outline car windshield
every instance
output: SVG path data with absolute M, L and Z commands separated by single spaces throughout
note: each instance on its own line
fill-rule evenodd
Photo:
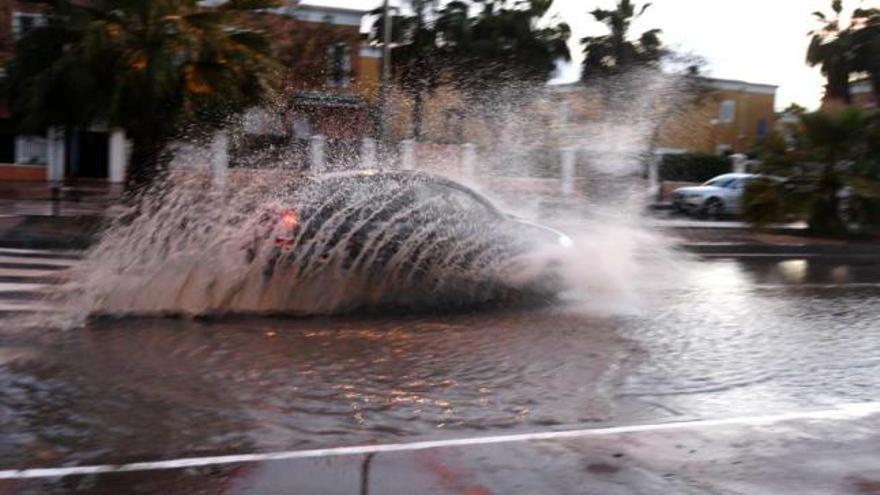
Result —
M 717 177 L 710 180 L 705 183 L 704 186 L 709 186 L 725 188 L 733 188 L 739 180 L 732 177 L 728 177 L 720 176 L 722 177 Z
M 469 191 L 441 183 L 431 182 L 426 182 L 418 185 L 414 188 L 417 201 L 435 201 L 452 211 L 458 211 L 489 217 L 499 216 L 497 212 L 488 202 Z

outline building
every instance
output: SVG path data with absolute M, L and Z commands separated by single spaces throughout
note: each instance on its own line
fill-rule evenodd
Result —
M 634 95 L 633 101 L 645 108 L 642 116 L 655 134 L 649 138 L 654 148 L 665 153 L 707 153 L 712 154 L 747 153 L 774 128 L 776 86 L 731 80 L 700 77 L 689 84 L 687 91 L 664 88 L 658 90 L 659 97 Z M 601 91 L 577 84 L 551 86 L 550 101 L 569 137 L 576 140 L 579 133 L 589 133 L 594 122 L 610 121 Z
M 279 109 L 287 128 L 286 133 L 302 140 L 318 133 L 330 139 L 353 139 L 372 135 L 374 124 L 371 120 L 375 113 L 373 109 L 378 98 L 381 52 L 368 44 L 360 29 L 365 10 L 308 5 L 290 1 L 291 5 L 255 16 L 253 20 L 256 26 L 269 32 L 278 48 L 281 61 L 289 69 L 284 84 L 284 107 Z
M 46 180 L 47 144 L 45 136 L 18 136 L 10 120 L 10 114 L 6 102 L 0 101 L 0 180 Z M 32 27 L 42 24 L 44 20 L 41 9 L 31 3 L 14 0 L 7 0 L 0 3 L 0 78 L 3 73 L 3 65 L 13 56 L 15 40 Z
M 762 138 L 772 131 L 775 125 L 775 98 L 777 86 L 733 80 L 702 78 L 701 83 L 706 92 L 673 113 L 659 124 L 658 148 L 668 150 L 718 154 L 751 152 Z
M 634 106 L 646 109 L 639 115 L 629 115 L 645 125 L 646 132 L 656 132 L 646 138 L 654 148 L 667 153 L 701 153 L 718 154 L 751 152 L 759 140 L 774 129 L 776 86 L 738 81 L 700 77 L 689 85 L 689 93 L 668 88 L 646 89 L 646 95 L 633 95 Z M 598 126 L 615 120 L 601 87 L 579 83 L 546 86 L 543 92 L 536 89 L 528 94 L 534 99 L 525 106 L 506 106 L 504 99 L 488 95 L 489 107 L 502 117 L 503 130 L 491 129 L 499 123 L 476 119 L 464 111 L 469 106 L 453 88 L 442 87 L 425 99 L 423 128 L 425 141 L 454 143 L 469 142 L 486 145 L 499 139 L 499 134 L 514 133 L 517 146 L 561 147 L 577 145 L 594 136 Z M 411 128 L 410 101 L 400 95 L 397 99 L 396 137 L 404 139 Z
M 291 0 L 285 6 L 253 16 L 247 21 L 269 32 L 282 63 L 289 68 L 284 84 L 284 97 L 278 108 L 252 112 L 245 120 L 246 133 L 252 135 L 275 136 L 281 139 L 305 139 L 314 134 L 322 134 L 331 139 L 355 139 L 371 134 L 375 124 L 371 121 L 378 91 L 381 53 L 366 43 L 359 29 L 365 10 L 308 5 Z M 108 129 L 99 125 L 86 129 L 53 129 L 40 136 L 17 135 L 6 104 L 0 102 L 0 180 L 55 181 L 77 179 L 95 179 L 113 182 L 124 182 L 129 148 L 123 129 Z M 26 1 L 4 0 L 0 4 L 0 66 L 13 56 L 15 40 L 28 30 L 45 22 L 45 13 Z

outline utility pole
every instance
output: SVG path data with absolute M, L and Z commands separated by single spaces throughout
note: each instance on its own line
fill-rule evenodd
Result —
M 382 10 L 383 20 L 382 68 L 381 69 L 379 104 L 379 135 L 380 141 L 384 143 L 388 141 L 389 137 L 389 114 L 388 110 L 390 95 L 389 93 L 390 81 L 391 44 L 392 18 L 390 14 L 389 0 L 383 0 L 383 6 Z

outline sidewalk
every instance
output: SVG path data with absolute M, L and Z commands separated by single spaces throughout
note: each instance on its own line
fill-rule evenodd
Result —
M 79 180 L 75 182 L 66 182 L 55 187 L 45 182 L 28 183 L 0 182 L 0 216 L 20 215 L 53 216 L 103 215 L 107 209 L 117 202 L 122 192 L 122 186 L 99 181 Z

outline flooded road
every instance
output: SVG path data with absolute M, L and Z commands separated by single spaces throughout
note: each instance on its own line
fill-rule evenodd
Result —
M 470 436 L 689 418 L 714 418 L 876 400 L 880 391 L 880 268 L 876 263 L 849 264 L 816 261 L 754 262 L 719 260 L 691 264 L 642 305 L 622 314 L 595 313 L 581 293 L 554 307 L 470 313 L 294 319 L 244 318 L 205 320 L 137 319 L 96 321 L 80 330 L 20 329 L 14 320 L 5 320 L 0 343 L 0 462 L 5 468 L 128 461 Z

